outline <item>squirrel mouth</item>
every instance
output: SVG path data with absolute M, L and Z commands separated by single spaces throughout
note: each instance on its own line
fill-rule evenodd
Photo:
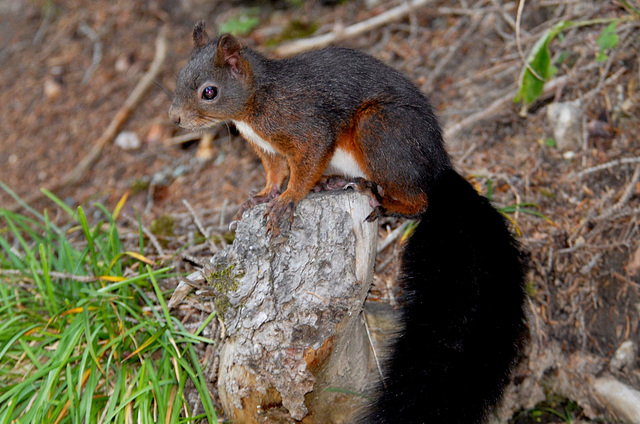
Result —
M 193 131 L 202 130 L 212 127 L 218 124 L 221 120 L 215 118 L 205 117 L 196 117 L 195 119 L 189 120 L 182 120 L 178 125 L 182 128 Z

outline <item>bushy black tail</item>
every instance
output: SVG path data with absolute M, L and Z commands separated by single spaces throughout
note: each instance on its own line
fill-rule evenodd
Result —
M 404 255 L 404 291 L 403 318 L 404 329 L 395 342 L 385 372 L 385 384 L 365 423 L 371 424 L 394 423 L 410 424 L 419 423 L 480 423 L 500 398 L 527 335 L 523 306 L 525 301 L 524 282 L 525 267 L 523 257 L 502 216 L 454 170 L 444 172 L 430 197 L 428 209 L 406 247 Z

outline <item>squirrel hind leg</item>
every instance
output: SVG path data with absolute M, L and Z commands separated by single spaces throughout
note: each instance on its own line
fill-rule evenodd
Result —
M 398 191 L 391 189 L 387 189 L 388 194 L 381 198 L 380 208 L 385 211 L 385 215 L 390 216 L 396 216 L 415 219 L 419 218 L 427 208 L 428 204 L 428 199 L 426 194 L 422 192 L 414 194 L 407 191 L 409 190 Z
M 366 222 L 372 222 L 379 218 L 387 215 L 386 211 L 382 206 L 382 198 L 384 191 L 382 187 L 374 182 L 360 177 L 350 178 L 334 175 L 329 176 L 324 176 L 316 185 L 312 191 L 316 192 L 344 190 L 352 189 L 369 197 L 369 204 L 373 210 L 365 219 Z
M 438 123 L 423 109 L 415 109 L 369 101 L 364 104 L 355 115 L 348 132 L 348 147 L 357 157 L 359 152 L 367 152 L 366 156 L 362 156 L 363 167 L 367 172 L 367 179 L 374 181 L 383 190 L 378 190 L 381 209 L 388 215 L 408 217 L 418 217 L 427 209 L 429 189 L 434 185 L 439 173 L 451 166 L 438 131 L 434 130 Z
M 374 182 L 360 177 L 350 178 L 337 175 L 333 175 L 329 176 L 323 176 L 321 180 L 317 183 L 313 190 L 314 192 L 331 191 L 352 189 L 370 197 L 370 204 L 372 208 L 380 206 L 384 190 L 381 186 Z

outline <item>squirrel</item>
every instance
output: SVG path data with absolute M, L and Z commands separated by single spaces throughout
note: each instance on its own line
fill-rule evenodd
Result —
M 210 39 L 201 21 L 193 29 L 194 48 L 190 60 L 179 73 L 169 116 L 176 124 L 189 129 L 200 129 L 231 120 L 260 156 L 266 172 L 266 187 L 251 197 L 242 209 L 267 201 L 268 230 L 276 233 L 292 221 L 294 206 L 317 186 L 331 187 L 354 183 L 355 187 L 370 192 L 374 209 L 369 219 L 388 214 L 421 220 L 406 245 L 402 257 L 402 328 L 392 345 L 383 382 L 378 385 L 374 402 L 355 421 L 359 423 L 482 423 L 500 400 L 529 335 L 524 307 L 526 259 L 502 215 L 454 169 L 443 142 L 442 132 L 430 102 L 406 77 L 373 57 L 353 49 L 330 47 L 272 61 L 226 33 Z M 337 180 L 326 179 L 323 175 L 339 175 Z

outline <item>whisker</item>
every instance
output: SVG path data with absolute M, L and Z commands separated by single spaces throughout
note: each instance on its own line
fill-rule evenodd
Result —
M 226 121 L 225 124 L 228 131 L 228 143 L 231 143 L 232 141 L 232 136 L 228 121 Z
M 172 102 L 173 100 L 173 94 L 166 89 L 164 87 L 161 83 L 156 80 L 154 80 L 154 83 L 158 89 L 160 89 Z
M 198 119 L 198 123 L 204 124 L 210 126 L 212 126 L 220 122 L 220 120 L 201 115 L 198 115 L 196 119 Z

